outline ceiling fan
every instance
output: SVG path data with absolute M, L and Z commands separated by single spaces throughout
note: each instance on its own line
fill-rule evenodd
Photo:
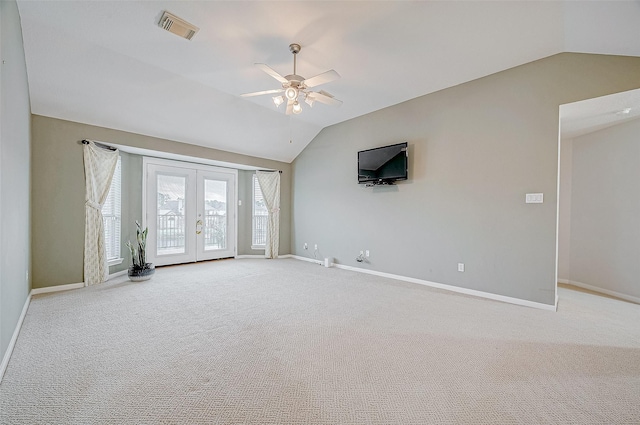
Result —
M 339 79 L 340 75 L 334 70 L 330 70 L 310 78 L 306 79 L 301 76 L 296 74 L 296 56 L 300 51 L 302 47 L 298 44 L 291 44 L 289 47 L 294 56 L 293 69 L 293 74 L 282 76 L 266 64 L 256 63 L 259 68 L 282 84 L 282 88 L 243 94 L 242 97 L 249 97 L 270 94 L 279 94 L 273 97 L 274 105 L 279 106 L 287 101 L 286 115 L 302 113 L 302 107 L 298 100 L 299 97 L 304 96 L 304 102 L 311 106 L 317 101 L 318 102 L 333 106 L 340 106 L 342 102 L 329 93 L 323 90 L 315 92 L 308 89 Z

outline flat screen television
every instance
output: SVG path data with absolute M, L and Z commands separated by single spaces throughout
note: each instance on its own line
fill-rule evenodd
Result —
M 408 146 L 406 141 L 402 143 L 361 151 L 358 152 L 358 183 L 364 183 L 369 185 L 392 184 L 396 181 L 401 180 L 407 180 L 408 176 Z

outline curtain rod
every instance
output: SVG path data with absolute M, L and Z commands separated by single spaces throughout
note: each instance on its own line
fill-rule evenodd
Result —
M 118 149 L 99 142 L 93 142 L 95 143 L 101 147 L 112 151 L 116 151 Z M 80 142 L 84 145 L 86 145 L 90 143 L 90 141 L 86 139 L 84 139 Z
M 257 170 L 255 171 L 259 171 L 268 172 L 277 171 L 281 174 L 284 172 L 281 170 Z
M 117 150 L 117 148 L 112 147 L 98 142 L 94 142 L 102 147 L 103 147 L 113 151 Z M 83 144 L 88 144 L 90 143 L 89 140 L 85 139 L 84 139 L 80 142 Z M 268 172 L 275 171 L 275 170 L 257 170 L 260 171 L 264 171 Z M 277 170 L 281 175 L 284 172 L 281 170 Z

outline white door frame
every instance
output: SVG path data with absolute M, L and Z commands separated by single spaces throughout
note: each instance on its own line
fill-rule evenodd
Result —
M 196 170 L 187 167 L 163 164 L 147 163 L 144 169 L 144 180 L 146 184 L 143 199 L 143 204 L 146 208 L 143 227 L 149 227 L 150 232 L 147 238 L 147 261 L 157 266 L 193 262 L 197 261 L 197 252 L 193 242 L 196 232 L 196 220 L 192 218 L 197 211 Z M 177 176 L 185 179 L 184 186 L 185 191 L 184 198 L 184 252 L 166 253 L 162 255 L 157 255 L 157 207 L 157 196 L 153 196 L 157 191 L 157 175 Z
M 224 249 L 206 249 L 205 241 L 206 227 L 203 232 L 196 234 L 196 251 L 197 261 L 224 258 L 235 257 L 237 253 L 237 215 L 231 207 L 234 203 L 237 209 L 237 202 L 233 200 L 234 196 L 233 193 L 237 193 L 237 173 L 210 169 L 197 169 L 196 173 L 197 203 L 196 210 L 198 222 L 202 225 L 206 223 L 205 206 L 205 200 L 203 195 L 205 191 L 205 182 L 208 180 L 225 182 L 227 187 L 227 230 L 226 232 L 228 241 Z
M 233 237 L 232 247 L 230 247 L 231 257 L 237 257 L 238 235 L 238 170 L 236 169 L 219 167 L 202 164 L 143 156 L 142 189 L 142 222 L 143 228 L 148 226 L 149 222 L 149 213 L 147 205 L 148 178 L 147 173 L 148 165 L 155 165 L 173 167 L 177 167 L 191 170 L 226 174 L 231 175 L 234 183 L 233 188 L 229 191 L 228 214 L 233 215 L 233 220 L 234 224 L 231 230 Z

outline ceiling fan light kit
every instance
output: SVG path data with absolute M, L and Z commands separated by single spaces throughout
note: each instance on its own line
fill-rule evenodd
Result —
M 298 90 L 294 87 L 288 87 L 285 91 L 285 96 L 290 100 L 295 100 L 298 96 Z
M 249 97 L 267 94 L 278 94 L 277 96 L 272 97 L 274 104 L 278 107 L 286 101 L 287 105 L 285 113 L 288 115 L 292 114 L 300 114 L 302 111 L 302 106 L 298 100 L 299 96 L 304 95 L 304 101 L 311 107 L 317 101 L 332 106 L 338 106 L 342 104 L 342 101 L 335 99 L 332 95 L 325 91 L 314 92 L 308 89 L 313 87 L 333 81 L 341 77 L 335 70 L 330 70 L 315 76 L 308 79 L 296 74 L 297 68 L 296 55 L 301 51 L 301 45 L 294 43 L 289 46 L 291 52 L 294 56 L 293 73 L 284 77 L 265 64 L 257 63 L 256 66 L 281 83 L 282 88 L 278 89 L 249 93 L 241 95 L 243 97 Z M 283 96 L 279 94 L 285 92 Z

